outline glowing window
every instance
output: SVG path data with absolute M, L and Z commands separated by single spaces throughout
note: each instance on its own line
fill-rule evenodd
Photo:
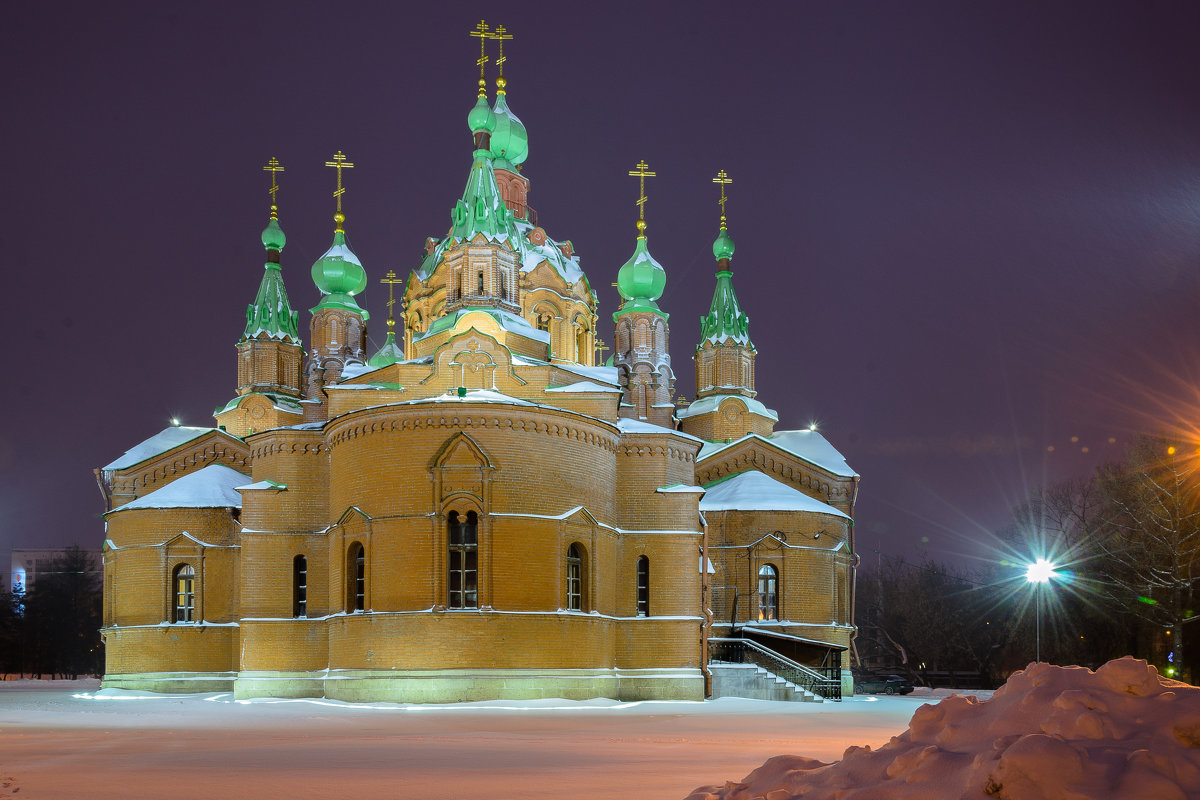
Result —
M 759 601 L 758 620 L 778 620 L 778 575 L 775 567 L 768 564 L 761 567 L 758 573 L 758 587 Z
M 173 582 L 175 601 L 175 611 L 174 618 L 175 622 L 194 622 L 195 588 L 195 570 L 190 564 L 183 564 L 174 569 Z

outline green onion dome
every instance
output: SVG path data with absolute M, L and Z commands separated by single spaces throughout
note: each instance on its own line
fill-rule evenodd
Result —
M 493 157 L 497 162 L 496 167 L 513 169 L 524 162 L 528 155 L 528 135 L 525 127 L 518 117 L 507 106 L 504 78 L 498 78 L 497 83 L 497 95 L 494 109 L 495 127 L 490 140 L 490 149 Z
M 489 105 L 486 97 L 481 95 L 468 115 L 468 124 L 472 133 L 491 132 L 495 129 L 497 120 Z
M 622 306 L 621 311 L 648 310 L 661 313 L 655 301 L 661 297 L 665 288 L 666 276 L 665 270 L 648 251 L 647 240 L 644 234 L 645 222 L 640 219 L 637 224 L 639 232 L 633 256 L 618 270 L 617 283 L 618 290 L 625 302 Z
M 713 253 L 715 258 L 719 261 L 723 259 L 732 259 L 735 249 L 735 245 L 726 228 L 722 226 L 718 236 L 713 245 Z
M 262 233 L 262 242 L 266 250 L 282 251 L 286 243 L 286 237 L 279 224 L 276 218 L 272 217 Z
M 364 269 L 358 258 L 348 246 L 342 226 L 344 214 L 334 214 L 337 225 L 332 245 L 313 265 L 311 272 L 313 281 L 325 297 L 320 305 L 339 305 L 358 308 L 352 297 L 364 290 L 367 284 L 367 277 Z

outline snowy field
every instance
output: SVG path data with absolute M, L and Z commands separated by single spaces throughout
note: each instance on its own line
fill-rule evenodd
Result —
M 353 705 L 314 701 L 233 701 L 229 695 L 156 695 L 97 689 L 98 681 L 14 681 L 0 683 L 0 798 L 198 798 L 419 798 L 423 800 L 636 798 L 681 800 L 699 786 L 741 779 L 772 756 L 787 753 L 835 761 L 849 745 L 879 746 L 904 730 L 916 709 L 930 697 L 854 697 L 841 703 L 811 704 L 725 699 L 704 703 L 498 702 L 440 706 Z
M 965 696 L 921 692 L 907 697 L 853 697 L 841 703 L 809 704 L 726 699 L 702 703 L 587 701 L 490 702 L 444 706 L 365 705 L 316 700 L 239 702 L 224 694 L 171 696 L 97 689 L 96 682 L 0 682 L 0 797 L 59 798 L 418 798 L 422 800 L 642 798 L 672 800 L 1185 800 L 1200 797 L 1200 689 L 1162 678 L 1144 662 L 1124 657 L 1095 671 L 1037 663 L 1016 674 L 998 691 Z

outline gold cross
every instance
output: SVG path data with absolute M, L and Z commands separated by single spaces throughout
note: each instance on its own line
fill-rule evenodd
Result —
M 381 283 L 388 285 L 389 291 L 389 298 L 387 302 L 388 314 L 387 324 L 389 332 L 393 331 L 395 324 L 393 312 L 393 307 L 395 302 L 393 294 L 393 285 L 405 282 L 397 277 L 394 270 L 389 270 L 384 278 L 380 279 Z
M 713 182 L 720 185 L 720 198 L 719 203 L 721 207 L 721 227 L 726 228 L 726 218 L 725 205 L 727 199 L 725 193 L 725 186 L 732 183 L 732 181 L 723 169 L 719 171 L 718 176 L 713 179 Z
M 489 38 L 497 40 L 499 45 L 499 51 L 496 63 L 499 68 L 499 77 L 503 78 L 503 64 L 506 60 L 503 54 L 503 41 L 513 39 L 512 35 L 506 33 L 507 29 L 501 24 L 496 27 L 495 31 L 491 34 Z
M 637 204 L 639 207 L 639 222 L 644 222 L 644 209 L 647 198 L 644 188 L 646 177 L 656 177 L 656 173 L 648 170 L 648 165 L 643 159 L 636 165 L 636 169 L 627 173 L 631 176 L 639 177 L 639 197 Z M 644 230 L 644 224 L 639 226 L 639 230 Z
M 477 61 L 477 65 L 480 67 L 479 94 L 480 97 L 486 97 L 485 66 L 489 59 L 486 55 L 485 45 L 488 38 L 491 38 L 489 32 L 489 27 L 486 23 L 486 21 L 481 19 L 474 30 L 469 32 L 469 36 L 480 38 L 480 57 Z
M 271 196 L 271 219 L 277 219 L 277 212 L 276 197 L 278 189 L 276 178 L 276 173 L 285 171 L 276 157 L 271 157 L 267 165 L 262 168 L 263 170 L 271 173 L 271 186 L 268 191 Z
M 597 352 L 596 359 L 601 362 L 603 361 L 603 353 L 609 350 L 609 349 L 601 338 L 597 336 L 594 343 L 594 347 Z
M 354 164 L 346 160 L 346 156 L 340 150 L 332 156 L 333 161 L 325 162 L 325 166 L 335 168 L 337 175 L 337 186 L 333 196 L 337 199 L 336 215 L 343 218 L 337 220 L 338 224 L 336 231 L 342 232 L 341 222 L 345 219 L 342 215 L 342 202 L 341 198 L 345 191 L 342 185 L 342 170 L 346 168 L 354 168 Z

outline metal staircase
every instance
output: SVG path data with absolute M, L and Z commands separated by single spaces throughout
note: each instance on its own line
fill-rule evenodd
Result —
M 741 638 L 712 637 L 708 639 L 710 668 L 713 675 L 713 696 L 749 696 L 761 699 L 794 700 L 816 702 L 826 700 L 841 701 L 841 667 L 812 668 L 798 663 L 752 640 Z M 756 668 L 754 675 L 747 670 L 747 666 Z

